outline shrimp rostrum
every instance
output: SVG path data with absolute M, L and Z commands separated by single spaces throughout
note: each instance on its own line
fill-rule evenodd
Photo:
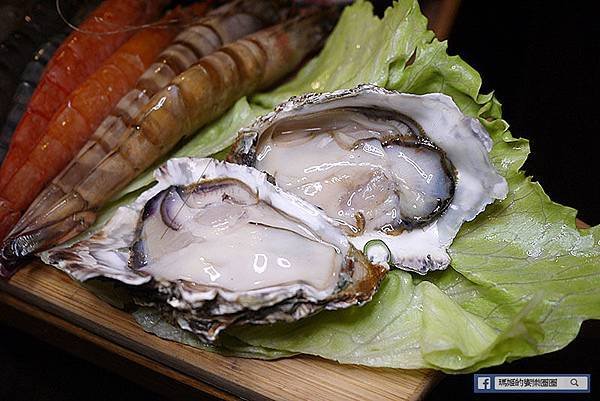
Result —
M 104 143 L 97 149 L 104 156 L 94 165 L 89 174 L 57 201 L 34 216 L 26 212 L 27 224 L 19 223 L 5 240 L 0 251 L 0 262 L 4 275 L 9 275 L 21 258 L 65 242 L 87 229 L 96 220 L 96 211 L 108 200 L 141 172 L 151 166 L 174 147 L 180 140 L 221 115 L 240 98 L 272 85 L 296 69 L 307 55 L 319 48 L 334 22 L 333 14 L 328 10 L 308 13 L 240 39 L 201 59 L 195 64 L 177 76 L 164 88 L 156 93 L 150 100 L 128 124 L 128 128 L 119 140 L 112 143 Z

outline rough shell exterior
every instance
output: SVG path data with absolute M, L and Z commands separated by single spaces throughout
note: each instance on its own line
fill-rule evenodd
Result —
M 350 244 L 325 215 L 311 205 L 282 191 L 268 182 L 266 175 L 250 167 L 235 165 L 210 159 L 181 158 L 170 160 L 154 173 L 158 183 L 153 187 L 139 196 L 133 203 L 120 207 L 104 227 L 89 237 L 66 248 L 56 248 L 41 254 L 44 261 L 57 267 L 79 281 L 83 281 L 96 277 L 106 277 L 120 281 L 130 286 L 140 304 L 154 306 L 183 328 L 192 331 L 208 342 L 214 342 L 221 331 L 231 324 L 262 324 L 280 321 L 293 321 L 325 309 L 338 309 L 369 301 L 387 271 L 385 267 L 372 264 Z M 253 187 L 262 188 L 261 197 L 275 207 L 292 215 L 308 211 L 307 225 L 316 232 L 320 230 L 334 230 L 333 234 L 347 250 L 337 286 L 326 299 L 314 299 L 303 289 L 304 283 L 262 289 L 240 293 L 213 286 L 208 286 L 182 280 L 170 281 L 158 281 L 142 270 L 134 270 L 129 267 L 130 248 L 135 240 L 136 226 L 146 203 L 160 192 L 171 186 L 186 186 L 213 179 L 236 178 Z

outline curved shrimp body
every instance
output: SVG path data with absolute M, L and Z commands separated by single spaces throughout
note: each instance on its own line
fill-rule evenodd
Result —
M 0 192 L 0 196 L 11 203 L 14 210 L 26 208 L 44 186 L 68 164 L 98 126 L 102 119 L 134 84 L 144 71 L 156 57 L 173 39 L 179 30 L 178 25 L 171 25 L 145 29 L 134 35 L 112 55 L 83 83 L 68 96 L 66 101 L 59 109 L 49 123 L 46 131 L 21 168 Z M 165 22 L 172 19 L 184 21 L 189 11 L 176 10 L 165 17 Z M 204 8 L 194 7 L 201 17 L 204 13 Z M 22 182 L 28 182 L 28 186 L 23 186 Z
M 27 196 L 23 193 L 26 186 L 38 187 L 48 173 L 46 169 L 51 169 L 58 164 L 57 160 L 42 160 L 46 157 L 61 158 L 60 153 L 70 149 L 71 144 L 57 141 L 41 144 L 45 151 L 37 166 L 28 162 L 49 128 L 49 124 L 57 110 L 66 100 L 70 93 L 85 80 L 120 46 L 132 35 L 128 32 L 100 35 L 74 31 L 61 45 L 49 63 L 11 140 L 9 150 L 0 168 L 0 237 L 4 237 L 6 233 L 18 219 L 21 210 L 28 206 Z M 83 23 L 80 28 L 85 31 L 100 32 L 126 27 L 130 24 L 141 24 L 155 19 L 160 13 L 167 0 L 105 0 Z M 86 124 L 80 116 L 75 116 L 77 124 Z M 71 155 L 78 150 L 74 146 Z M 9 183 L 13 188 L 8 188 Z
M 4 187 L 36 145 L 40 137 L 45 133 L 48 123 L 58 108 L 66 99 L 68 95 L 88 77 L 120 46 L 131 36 L 132 32 L 127 31 L 104 35 L 75 31 L 63 42 L 49 63 L 33 95 L 26 111 L 14 134 L 9 151 L 0 169 L 0 190 Z M 89 32 L 102 32 L 113 31 L 133 25 L 144 23 L 157 18 L 166 0 L 106 0 L 81 24 L 80 29 Z
M 307 55 L 319 47 L 332 24 L 332 15 L 328 12 L 319 12 L 290 20 L 241 39 L 204 58 L 187 70 L 173 79 L 169 85 L 156 94 L 131 122 L 123 137 L 116 146 L 106 149 L 104 158 L 96 164 L 91 173 L 43 214 L 37 216 L 32 223 L 25 226 L 19 225 L 5 241 L 0 253 L 0 262 L 6 272 L 20 258 L 65 241 L 86 229 L 95 219 L 95 211 L 143 170 L 149 167 L 175 146 L 177 142 L 220 115 L 241 97 L 267 87 L 284 77 L 295 69 Z
M 90 139 L 72 161 L 34 201 L 15 229 L 28 224 L 37 215 L 44 212 L 82 180 L 91 173 L 96 164 L 105 156 L 108 150 L 119 142 L 129 125 L 140 111 L 158 91 L 165 87 L 177 74 L 184 71 L 203 57 L 215 51 L 224 45 L 278 21 L 280 12 L 286 12 L 282 1 L 264 0 L 238 0 L 211 11 L 208 16 L 193 23 L 177 36 L 171 45 L 166 48 L 158 57 L 155 63 L 147 69 L 138 81 L 135 88 L 122 98 L 114 109 L 103 121 Z
M 8 115 L 5 123 L 0 134 L 0 164 L 3 160 L 9 145 L 11 137 L 39 81 L 45 67 L 52 56 L 65 37 L 65 33 L 54 36 L 51 40 L 42 45 L 34 54 L 33 58 L 27 65 L 20 78 L 21 80 L 13 97 L 13 105 Z

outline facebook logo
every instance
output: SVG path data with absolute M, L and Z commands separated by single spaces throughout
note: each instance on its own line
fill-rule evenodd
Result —
M 568 393 L 590 393 L 591 374 L 473 374 L 473 388 L 475 393 L 495 393 L 518 392 L 522 393 L 527 392 L 542 392 L 549 393 L 553 392 Z
M 491 389 L 491 378 L 487 376 L 479 376 L 481 377 L 477 377 L 477 389 L 480 390 L 487 390 Z

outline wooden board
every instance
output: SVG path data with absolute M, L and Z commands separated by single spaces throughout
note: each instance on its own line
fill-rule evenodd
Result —
M 428 28 L 434 32 L 439 40 L 447 40 L 459 9 L 460 4 L 460 0 L 420 0 L 420 4 L 422 11 L 429 21 Z
M 442 375 L 432 370 L 407 370 L 379 369 L 341 364 L 315 357 L 302 356 L 274 361 L 264 361 L 227 357 L 161 339 L 142 330 L 129 314 L 109 306 L 63 273 L 35 261 L 20 271 L 8 282 L 0 281 L 0 319 L 38 335 L 43 339 L 99 364 L 173 399 L 185 399 L 180 395 L 200 392 L 205 395 L 223 399 L 283 399 L 306 400 L 314 399 L 341 400 L 420 400 Z M 578 221 L 579 228 L 588 226 Z M 107 352 L 93 351 L 95 347 Z M 53 327 L 45 330 L 44 324 Z M 78 341 L 84 345 L 75 346 Z M 65 333 L 71 336 L 65 339 Z
M 129 378 L 161 394 L 177 400 L 188 399 L 182 395 L 198 394 L 223 399 L 245 398 L 252 399 L 322 399 L 335 400 L 370 399 L 420 400 L 442 375 L 432 370 L 407 370 L 378 369 L 340 364 L 314 357 L 302 356 L 276 361 L 261 361 L 222 356 L 164 340 L 144 332 L 129 314 L 109 306 L 64 274 L 39 262 L 34 262 L 19 272 L 8 282 L 0 281 L 0 320 L 21 328 L 51 343 Z M 578 228 L 588 227 L 584 223 L 577 221 Z
M 0 302 L 23 313 L 31 315 L 37 320 L 43 320 L 103 348 L 112 353 L 203 392 L 220 398 L 233 397 L 252 399 L 337 400 L 381 400 L 385 399 L 406 400 L 419 400 L 434 382 L 438 374 L 430 370 L 411 370 L 379 369 L 341 364 L 315 357 L 303 356 L 273 361 L 263 361 L 223 356 L 165 340 L 144 332 L 129 314 L 108 305 L 62 273 L 39 262 L 34 262 L 20 271 L 8 282 L 0 282 Z

